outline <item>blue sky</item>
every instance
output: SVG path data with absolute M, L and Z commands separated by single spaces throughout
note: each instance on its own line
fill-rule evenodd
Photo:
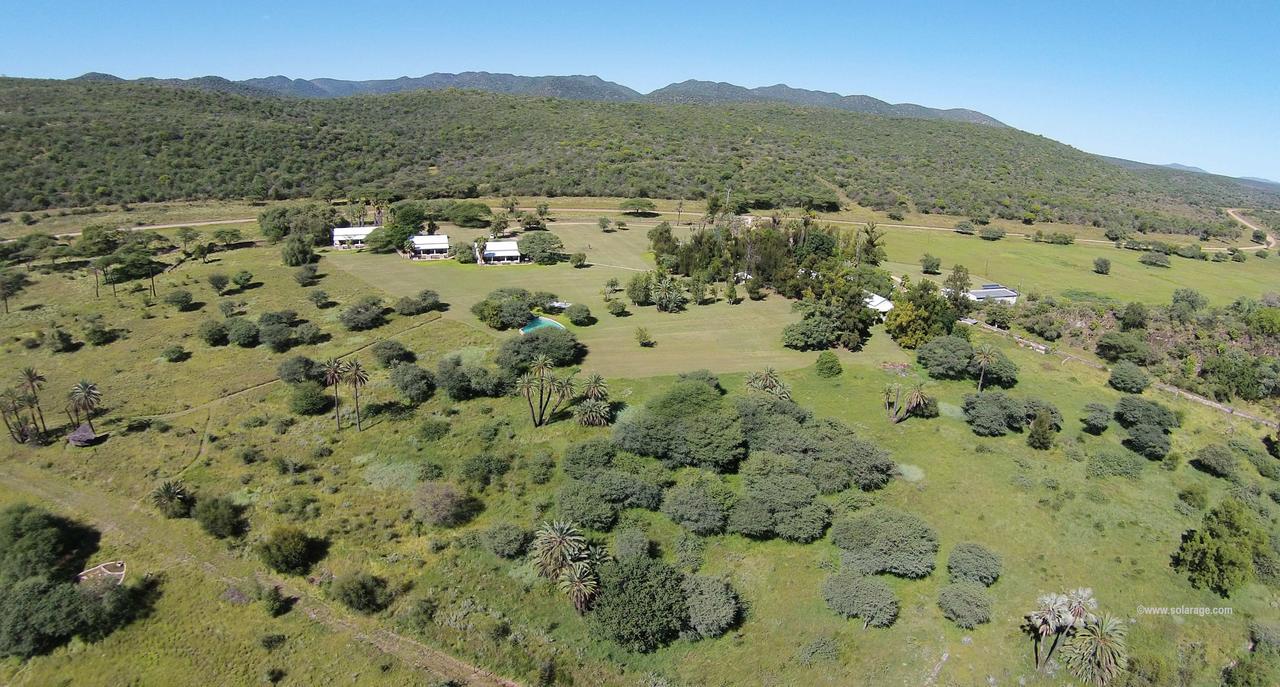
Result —
M 526 74 L 594 74 L 645 92 L 688 77 L 757 86 L 778 83 L 939 107 L 969 107 L 1013 125 L 1094 152 L 1156 163 L 1179 162 L 1226 174 L 1280 178 L 1280 2 L 960 2 L 679 2 L 591 3 L 504 2 L 225 2 L 186 7 L 174 2 L 20 2 L 0 5 L 0 22 L 10 29 L 0 44 L 0 73 L 10 76 L 64 78 L 93 70 L 125 77 L 219 75 L 234 78 L 274 75 L 363 79 L 473 70 Z

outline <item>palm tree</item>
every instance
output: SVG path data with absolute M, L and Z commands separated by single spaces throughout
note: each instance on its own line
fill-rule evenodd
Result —
M 517 392 L 526 398 L 534 426 L 542 426 L 552 419 L 563 403 L 575 396 L 575 386 L 572 374 L 562 378 L 555 377 L 553 364 L 547 356 L 541 354 L 534 361 L 529 371 L 520 377 L 516 384 Z
M 1126 670 L 1128 661 L 1126 638 L 1127 629 L 1121 620 L 1107 613 L 1084 624 L 1069 641 L 1065 649 L 1065 661 L 1068 669 L 1084 682 L 1100 687 L 1108 685 Z
M 332 358 L 322 362 L 322 368 L 324 375 L 324 382 L 326 386 L 332 386 L 334 391 L 335 411 L 335 421 L 339 429 L 341 429 L 339 406 L 339 386 L 345 379 L 347 372 L 347 364 L 340 359 Z
M 577 561 L 562 568 L 558 576 L 558 585 L 561 590 L 568 595 L 575 608 L 580 614 L 586 612 L 599 589 L 599 583 L 596 575 L 590 564 L 585 561 Z
M 1096 620 L 1096 615 L 1092 612 L 1098 609 L 1098 603 L 1094 597 L 1091 588 L 1076 588 L 1067 592 L 1068 610 L 1072 627 L 1077 628 L 1085 624 L 1092 623 Z
M 190 508 L 189 494 L 184 485 L 179 481 L 165 481 L 151 493 L 151 499 L 156 508 L 168 517 L 180 517 L 188 512 Z
M 1061 594 L 1051 593 L 1040 596 L 1037 600 L 1037 609 L 1026 615 L 1027 623 L 1025 627 L 1032 633 L 1035 645 L 1036 669 L 1043 669 L 1051 657 L 1060 636 L 1071 624 L 1068 598 Z M 1039 648 L 1044 639 L 1051 634 L 1055 635 L 1055 640 L 1044 660 L 1040 659 Z
M 587 377 L 583 383 L 582 392 L 583 396 L 589 400 L 596 401 L 604 401 L 608 399 L 609 392 L 607 383 L 603 377 L 597 373 L 592 373 Z
M 612 414 L 609 404 L 604 401 L 588 399 L 579 404 L 575 409 L 574 414 L 579 424 L 584 426 L 603 427 L 609 424 Z
M 543 523 L 535 534 L 531 548 L 535 564 L 542 576 L 549 579 L 557 578 L 561 571 L 581 555 L 587 546 L 585 538 L 577 527 L 570 523 L 561 521 Z
M 353 360 L 347 367 L 347 380 L 353 390 L 357 427 L 357 431 L 362 431 L 359 401 L 359 390 L 367 384 L 369 380 L 369 375 L 358 360 Z
M 980 373 L 978 384 L 978 393 L 982 392 L 986 370 L 997 362 L 999 355 L 995 348 L 988 344 L 983 344 L 975 348 L 972 359 L 973 363 L 979 367 Z
M 20 373 L 21 385 L 35 401 L 35 409 L 39 415 L 39 420 L 42 431 L 47 432 L 47 426 L 43 417 L 42 407 L 40 406 L 38 394 L 43 387 L 47 378 L 32 367 L 26 367 Z
M 23 443 L 25 438 L 20 431 L 22 420 L 20 413 L 21 406 L 19 393 L 13 389 L 5 389 L 0 394 L 0 415 L 12 440 L 16 443 Z M 10 415 L 14 416 L 11 423 Z
M 91 430 L 97 433 L 92 423 L 92 414 L 101 403 L 102 395 L 98 387 L 95 383 L 85 380 L 80 380 L 71 389 L 68 395 L 72 408 L 76 413 L 76 417 L 78 421 L 79 413 L 83 412 Z
M 763 371 L 749 373 L 746 378 L 746 386 L 750 389 L 766 392 L 782 400 L 791 400 L 791 391 L 789 386 L 783 382 L 775 369 L 767 366 Z

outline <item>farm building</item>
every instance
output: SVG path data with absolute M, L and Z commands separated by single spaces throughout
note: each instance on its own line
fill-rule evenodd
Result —
M 361 248 L 365 247 L 365 242 L 369 234 L 375 230 L 381 228 L 378 226 L 362 226 L 358 227 L 338 227 L 333 229 L 333 246 L 339 248 Z
M 866 297 L 863 304 L 876 311 L 882 319 L 894 308 L 894 304 L 888 299 L 872 292 L 866 292 Z
M 489 241 L 484 244 L 482 249 L 477 245 L 477 261 L 483 264 L 512 264 L 521 262 L 523 258 L 519 250 L 516 240 L 501 240 L 499 241 Z
M 1011 305 L 1016 304 L 1019 296 L 1018 292 L 999 284 L 983 284 L 981 288 L 970 290 L 967 295 L 971 299 L 980 302 L 998 302 Z
M 410 238 L 408 256 L 412 259 L 440 259 L 448 257 L 449 247 L 449 239 L 447 235 L 415 235 Z

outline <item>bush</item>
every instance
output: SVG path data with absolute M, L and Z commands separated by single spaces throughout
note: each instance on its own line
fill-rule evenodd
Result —
M 498 396 L 505 393 L 507 381 L 487 368 L 474 364 L 464 363 L 459 355 L 454 354 L 441 359 L 437 368 L 437 381 L 440 388 L 444 389 L 450 399 L 458 401 L 487 396 Z
M 951 582 L 971 581 L 990 587 L 999 577 L 1002 570 L 1002 561 L 997 553 L 977 543 L 965 542 L 955 545 L 948 558 L 947 566 Z
M 571 266 L 575 268 L 581 268 L 585 266 L 587 261 L 586 253 L 578 252 L 572 254 L 569 259 Z
M 1111 268 L 1111 261 L 1106 258 L 1099 257 L 1094 259 L 1093 266 L 1093 271 L 1098 274 L 1103 275 L 1109 275 Z
M 884 581 L 861 575 L 853 571 L 843 570 L 828 577 L 823 585 L 823 596 L 829 608 L 840 616 L 847 618 L 862 618 L 864 627 L 887 627 L 893 624 L 898 616 L 899 602 L 888 585 Z
M 1146 363 L 1152 356 L 1151 347 L 1139 333 L 1111 331 L 1104 334 L 1100 337 L 1096 345 L 1095 350 L 1099 356 L 1111 362 L 1125 360 L 1138 364 Z
M 973 355 L 973 349 L 968 341 L 954 336 L 940 336 L 932 339 L 920 346 L 917 352 L 917 361 L 928 373 L 931 377 L 942 379 L 961 379 L 969 376 L 969 368 Z
M 1003 436 L 1009 431 L 1019 431 L 1026 422 L 1026 404 L 998 391 L 985 391 L 979 394 L 965 395 L 963 403 L 963 412 L 974 433 L 980 436 Z
M 338 319 L 348 330 L 357 331 L 372 329 L 382 325 L 385 321 L 383 314 L 383 307 L 381 299 L 373 296 L 368 296 L 361 299 L 341 312 Z
M 1168 268 L 1170 265 L 1170 259 L 1166 254 L 1155 251 L 1146 251 L 1139 258 L 1140 263 L 1151 266 Z
M 238 317 L 234 317 L 227 320 L 227 334 L 229 341 L 241 347 L 250 348 L 255 347 L 259 341 L 259 327 L 251 321 Z
M 1253 575 L 1255 554 L 1265 546 L 1265 529 L 1252 512 L 1240 500 L 1228 498 L 1217 507 L 1205 514 L 1201 528 L 1184 532 L 1180 546 L 1173 556 L 1173 566 L 1186 574 L 1193 587 L 1210 589 L 1225 597 L 1244 584 Z
M 162 350 L 160 354 L 163 359 L 171 363 L 176 363 L 185 360 L 187 356 L 187 352 L 179 345 L 171 345 Z
M 485 547 L 494 554 L 504 559 L 514 559 L 523 554 L 530 540 L 531 536 L 529 531 L 517 525 L 510 523 L 497 523 L 484 530 L 481 535 L 481 539 Z
M 650 558 L 632 558 L 602 565 L 600 571 L 600 592 L 594 603 L 594 609 L 590 616 L 591 623 L 600 633 L 627 649 L 642 652 L 650 652 L 676 639 L 688 620 L 688 609 L 683 586 L 683 574 L 661 561 Z
M 479 319 L 492 328 L 500 330 L 518 329 L 528 324 L 534 318 L 531 310 L 534 305 L 534 298 L 527 290 L 520 288 L 503 288 L 491 292 L 482 300 L 472 306 L 471 311 Z
M 628 314 L 626 305 L 621 299 L 616 299 L 608 302 L 607 309 L 610 314 L 615 317 L 622 317 Z
M 364 572 L 358 572 L 339 577 L 334 580 L 330 589 L 332 596 L 351 609 L 364 614 L 378 613 L 388 607 L 393 599 L 393 595 L 388 588 L 385 580 Z
M 1180 422 L 1176 414 L 1161 404 L 1135 396 L 1126 396 L 1117 403 L 1114 413 L 1115 418 L 1122 426 L 1127 428 L 1139 425 L 1151 425 L 1167 431 L 1179 426 Z
M 853 514 L 836 522 L 831 528 L 830 537 L 833 544 L 843 550 L 842 561 L 850 570 L 865 574 L 888 573 L 907 578 L 917 578 L 929 575 L 933 570 L 938 549 L 937 533 L 919 516 L 881 506 Z
M 222 346 L 227 344 L 229 340 L 228 335 L 228 331 L 223 323 L 211 320 L 207 320 L 201 324 L 197 332 L 202 341 L 211 346 Z
M 194 510 L 194 518 L 206 532 L 217 538 L 226 538 L 236 536 L 242 533 L 245 527 L 241 508 L 228 499 L 219 497 L 208 497 L 197 500 Z
M 277 369 L 277 375 L 283 381 L 289 384 L 299 384 L 306 381 L 320 381 L 323 377 L 323 372 L 320 365 L 315 361 L 305 356 L 298 355 L 290 358 L 281 363 Z
M 257 545 L 257 553 L 264 564 L 273 571 L 285 574 L 302 575 L 309 571 L 317 554 L 317 543 L 301 529 L 291 526 L 281 526 L 274 529 L 269 536 Z
M 1122 359 L 1113 366 L 1108 382 L 1110 386 L 1119 391 L 1131 394 L 1141 394 L 1149 385 L 1151 380 L 1144 370 L 1134 363 Z
M 405 316 L 411 316 L 439 309 L 441 305 L 439 294 L 432 290 L 424 290 L 414 297 L 403 297 L 396 302 L 395 309 L 398 314 Z
M 922 268 L 924 274 L 936 275 L 941 273 L 941 259 L 930 254 L 926 253 L 921 257 L 920 261 Z
M 1027 438 L 1027 445 L 1037 450 L 1047 450 L 1052 447 L 1055 432 L 1050 415 L 1044 411 L 1039 411 L 1031 422 Z
M 542 265 L 553 265 L 560 259 L 563 246 L 561 239 L 553 233 L 542 231 L 531 233 L 527 232 L 521 235 L 517 242 L 520 253 L 536 263 Z
M 318 274 L 318 269 L 316 265 L 312 264 L 306 264 L 295 270 L 293 274 L 293 278 L 298 285 L 305 287 L 312 285 L 316 281 Z
M 782 342 L 784 346 L 801 351 L 830 349 L 839 343 L 841 333 L 838 323 L 832 318 L 817 313 L 806 317 L 800 321 L 784 326 L 782 333 Z
M 389 375 L 391 383 L 406 401 L 415 404 L 420 404 L 430 399 L 435 389 L 435 378 L 432 373 L 416 365 L 408 363 L 399 363 L 392 367 Z
M 1146 463 L 1140 456 L 1116 451 L 1101 451 L 1090 456 L 1086 465 L 1085 472 L 1087 478 L 1098 479 L 1110 477 L 1124 477 L 1130 479 L 1139 479 Z
M 649 557 L 652 552 L 652 544 L 647 535 L 643 530 L 632 528 L 618 530 L 614 536 L 612 551 L 614 558 L 620 560 Z
M 946 618 L 962 628 L 968 629 L 990 621 L 991 609 L 991 602 L 987 592 L 982 584 L 970 581 L 960 581 L 946 585 L 939 592 L 938 605 Z
M 1192 508 L 1199 510 L 1204 509 L 1208 504 L 1208 493 L 1206 487 L 1198 483 L 1190 485 L 1179 491 L 1178 496 L 1179 500 Z
M 717 534 L 723 532 L 728 518 L 728 508 L 733 494 L 715 479 L 705 476 L 701 477 L 673 487 L 666 492 L 662 505 L 662 511 L 676 523 L 699 535 Z
M 997 227 L 988 225 L 983 227 L 979 230 L 979 235 L 982 239 L 990 241 L 996 241 L 1005 237 L 1006 233 L 1004 229 Z
M 1228 478 L 1235 474 L 1237 467 L 1237 462 L 1235 457 L 1227 446 L 1215 444 L 1203 447 L 1197 451 L 1196 456 L 1192 463 L 1194 467 L 1212 476 L 1223 478 Z
M 441 418 L 429 417 L 423 420 L 419 426 L 417 433 L 418 438 L 425 442 L 433 442 L 441 439 L 448 435 L 451 426 L 449 421 Z
M 595 321 L 586 305 L 578 303 L 569 306 L 564 312 L 572 324 L 579 326 L 586 326 L 591 324 Z
M 1084 409 L 1085 413 L 1081 420 L 1086 432 L 1095 435 L 1101 435 L 1109 427 L 1112 415 L 1112 410 L 1107 406 L 1097 402 L 1087 404 Z
M 1171 441 L 1163 429 L 1157 426 L 1148 424 L 1133 425 L 1127 429 L 1129 436 L 1124 442 L 1126 446 L 1135 452 L 1149 459 L 1156 460 L 1164 458 L 1169 452 L 1171 448 Z
M 280 323 L 272 323 L 259 326 L 259 339 L 273 351 L 278 353 L 287 351 L 293 345 L 293 330 L 288 325 Z
M 178 289 L 167 293 L 164 297 L 165 302 L 180 311 L 184 311 L 188 309 L 194 301 L 192 294 L 188 290 Z
M 828 350 L 821 352 L 818 356 L 815 368 L 816 373 L 821 377 L 828 378 L 836 377 L 842 373 L 842 366 L 838 358 L 834 352 Z
M 741 611 L 741 603 L 736 593 L 728 583 L 718 578 L 696 575 L 692 575 L 685 578 L 682 586 L 689 615 L 689 627 L 701 638 L 712 638 L 721 636 L 736 623 Z
M 546 327 L 521 335 L 516 335 L 503 342 L 495 357 L 497 365 L 518 375 L 528 370 L 539 356 L 546 356 L 554 366 L 560 367 L 570 365 L 579 361 L 586 352 L 573 333 L 557 327 Z
M 389 368 L 398 363 L 402 362 L 411 363 L 417 358 L 409 349 L 399 342 L 394 340 L 382 340 L 371 346 L 370 350 L 376 362 L 384 368 Z
M 207 276 L 207 281 L 217 294 L 222 294 L 228 285 L 230 280 L 225 274 L 219 273 L 214 273 Z
M 331 399 L 326 395 L 324 387 L 318 382 L 311 379 L 306 379 L 294 385 L 289 407 L 293 413 L 301 415 L 315 415 L 326 412 L 330 407 Z
M 462 481 L 482 489 L 497 481 L 510 470 L 512 461 L 510 456 L 487 453 L 481 453 L 464 460 L 460 468 L 459 476 Z
M 475 514 L 477 504 L 451 484 L 437 481 L 430 481 L 420 484 L 414 494 L 413 507 L 416 516 L 421 522 L 440 527 L 452 527 L 467 523 Z
M 613 443 L 604 439 L 591 439 L 571 445 L 566 451 L 562 463 L 563 470 L 567 475 L 579 479 L 584 479 L 596 472 L 612 467 L 617 451 Z
M 617 521 L 618 507 L 609 501 L 601 488 L 594 484 L 580 481 L 573 481 L 562 488 L 558 496 L 559 510 L 563 519 L 578 523 L 586 527 L 601 531 L 609 531 Z
M 619 470 L 606 470 L 596 474 L 593 478 L 595 485 L 605 500 L 622 508 L 642 508 L 648 510 L 656 510 L 662 502 L 662 489 L 653 481 L 632 473 Z

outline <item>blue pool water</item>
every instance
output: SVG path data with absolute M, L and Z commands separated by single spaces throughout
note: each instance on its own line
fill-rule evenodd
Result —
M 532 321 L 521 329 L 521 333 L 524 334 L 543 328 L 548 327 L 565 328 L 561 324 L 551 319 L 543 317 L 535 317 Z

